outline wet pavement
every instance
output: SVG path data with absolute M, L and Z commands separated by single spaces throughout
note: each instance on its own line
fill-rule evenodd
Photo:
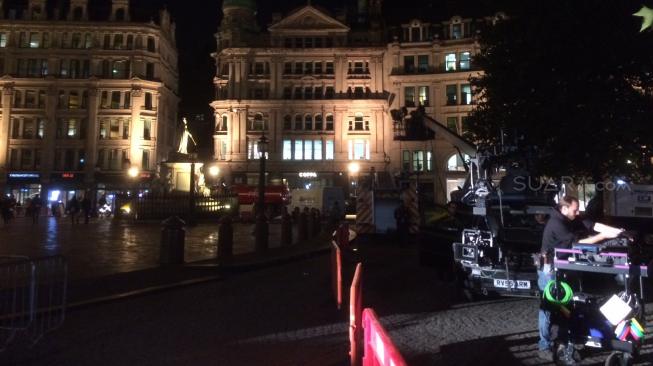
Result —
M 88 224 L 72 224 L 68 218 L 41 217 L 38 224 L 33 224 L 29 218 L 19 217 L 6 226 L 0 224 L 0 256 L 18 255 L 33 258 L 44 256 L 62 255 L 68 260 L 70 279 L 77 279 L 102 276 L 139 270 L 158 266 L 161 231 L 160 223 L 145 223 L 106 219 L 94 219 Z M 186 227 L 185 254 L 185 262 L 191 262 L 211 259 L 216 257 L 219 224 L 205 222 L 192 227 Z M 234 223 L 234 256 L 254 252 L 253 224 Z M 280 223 L 270 223 L 269 248 L 280 247 Z
M 248 365 L 348 365 L 347 305 L 340 311 L 336 309 L 331 292 L 328 254 L 282 265 L 225 277 L 218 281 L 76 309 L 70 312 L 63 327 L 47 335 L 35 348 L 16 347 L 0 355 L 0 364 L 7 365 Z M 471 303 L 461 300 L 452 284 L 438 280 L 434 268 L 419 267 L 415 247 L 371 243 L 356 253 L 345 253 L 345 283 L 349 283 L 354 262 L 363 261 L 363 305 L 374 309 L 400 352 L 410 366 L 445 365 L 552 365 L 537 357 L 537 300 L 513 298 L 488 299 Z M 651 365 L 653 353 L 653 343 L 647 338 L 637 365 Z M 606 352 L 587 358 L 581 365 L 603 365 Z

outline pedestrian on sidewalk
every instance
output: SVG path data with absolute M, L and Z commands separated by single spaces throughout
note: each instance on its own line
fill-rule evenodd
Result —
M 91 201 L 89 197 L 89 193 L 87 192 L 84 196 L 83 200 L 81 202 L 81 206 L 84 217 L 84 224 L 88 224 L 91 214 Z
M 42 201 L 39 194 L 36 194 L 32 199 L 28 207 L 28 210 L 32 218 L 32 223 L 37 225 L 39 218 L 42 205 Z
M 395 209 L 394 214 L 399 241 L 401 243 L 407 238 L 409 229 L 409 214 L 407 208 L 402 201 L 399 206 Z
M 10 202 L 9 198 L 7 197 L 4 197 L 0 198 L 0 210 L 3 220 L 5 226 L 8 225 L 11 219 Z
M 78 221 L 78 220 L 77 216 L 80 210 L 80 205 L 76 195 L 73 195 L 72 197 L 67 204 L 66 210 L 67 210 L 69 215 L 71 219 L 71 222 L 74 226 Z

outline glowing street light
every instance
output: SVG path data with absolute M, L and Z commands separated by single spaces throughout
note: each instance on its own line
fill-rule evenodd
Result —
M 351 162 L 348 166 L 348 169 L 351 174 L 356 174 L 360 171 L 360 167 L 359 163 L 355 162 Z
M 219 167 L 215 166 L 211 166 L 209 169 L 209 175 L 213 177 L 214 177 L 218 176 L 220 171 Z
M 135 178 L 137 177 L 139 173 L 139 169 L 136 167 L 133 166 L 128 169 L 128 174 L 131 178 Z

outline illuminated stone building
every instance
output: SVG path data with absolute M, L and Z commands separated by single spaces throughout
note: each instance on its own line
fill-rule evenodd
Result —
M 387 27 L 383 19 L 381 0 L 358 1 L 358 13 L 351 20 L 339 15 L 333 16 L 323 9 L 309 4 L 295 10 L 283 17 L 276 13 L 266 32 L 256 23 L 254 0 L 225 0 L 223 4 L 224 15 L 217 34 L 215 89 L 215 99 L 211 104 L 215 113 L 214 156 L 229 181 L 254 184 L 258 179 L 258 139 L 264 134 L 270 141 L 268 152 L 268 181 L 273 184 L 284 182 L 295 188 L 322 186 L 347 186 L 356 175 L 369 175 L 373 168 L 378 186 L 390 187 L 399 175 L 418 181 L 423 190 L 442 203 L 465 175 L 455 149 L 450 143 L 428 134 L 406 136 L 404 127 L 393 122 L 391 111 L 404 108 L 410 112 L 422 105 L 428 115 L 460 134 L 465 129 L 465 117 L 471 110 L 473 101 L 469 78 L 477 73 L 470 57 L 480 51 L 475 35 L 480 20 L 455 17 L 434 23 L 413 20 L 393 28 Z M 351 162 L 359 163 L 360 172 L 350 173 Z
M 56 8 L 48 15 L 45 0 L 29 0 L 25 10 L 0 9 L 0 84 L 2 88 L 0 130 L 0 190 L 13 193 L 21 199 L 42 191 L 78 191 L 86 189 L 118 190 L 137 183 L 126 176 L 127 168 L 136 167 L 140 173 L 136 180 L 146 180 L 154 175 L 158 164 L 174 148 L 178 100 L 177 50 L 174 36 L 175 28 L 166 9 L 161 11 L 158 24 L 137 22 L 130 20 L 129 0 L 112 0 L 110 14 L 99 19 L 87 8 L 88 0 L 71 0 L 68 9 Z

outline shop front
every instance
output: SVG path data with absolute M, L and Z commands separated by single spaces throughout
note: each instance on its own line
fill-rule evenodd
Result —
M 17 203 L 24 206 L 26 200 L 35 196 L 36 195 L 41 193 L 42 186 L 41 185 L 41 174 L 38 172 L 11 172 L 7 174 L 7 186 L 5 194 L 9 196 L 13 196 Z

